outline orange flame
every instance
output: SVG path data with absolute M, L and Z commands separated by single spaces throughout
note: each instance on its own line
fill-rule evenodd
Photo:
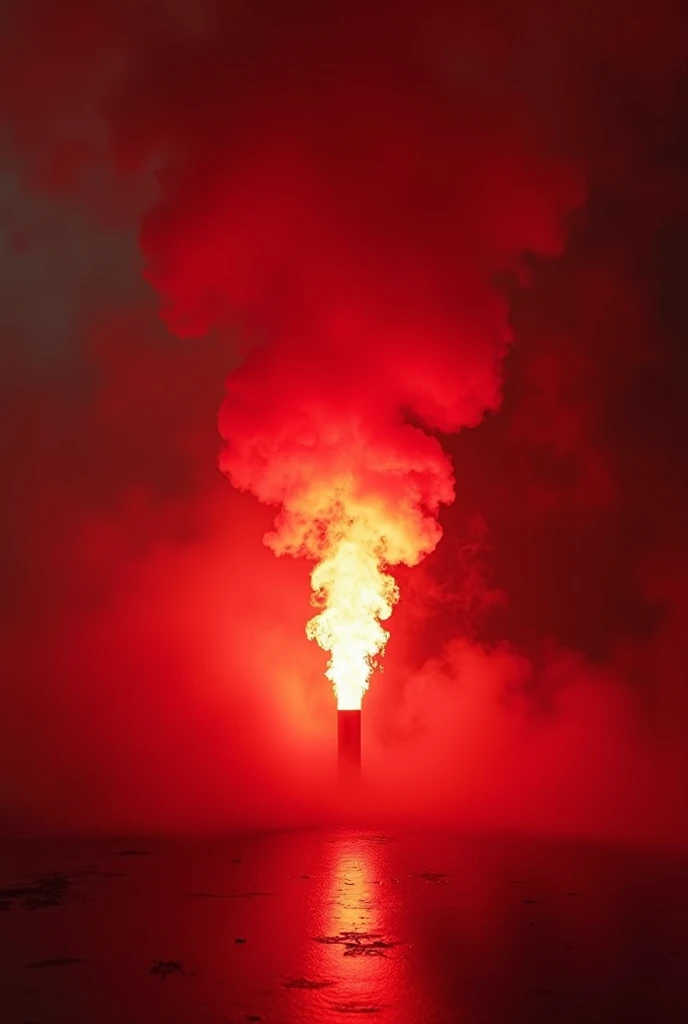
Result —
M 314 605 L 323 609 L 306 625 L 307 636 L 330 654 L 326 676 L 333 682 L 338 708 L 342 710 L 360 709 L 363 696 L 368 687 L 371 674 L 378 665 L 378 658 L 383 654 L 389 634 L 380 623 L 389 618 L 399 597 L 397 585 L 392 576 L 385 572 L 380 540 L 359 521 L 351 526 L 344 535 L 336 540 L 328 553 L 316 566 L 311 575 Z

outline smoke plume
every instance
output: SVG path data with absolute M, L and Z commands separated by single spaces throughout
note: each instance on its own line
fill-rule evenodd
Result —
M 277 554 L 304 555 L 318 563 L 312 579 L 320 612 L 308 629 L 332 655 L 329 672 L 342 703 L 352 674 L 360 692 L 388 636 L 379 623 L 390 615 L 399 593 L 387 567 L 415 564 L 435 548 L 441 535 L 437 514 L 454 496 L 453 468 L 436 435 L 475 425 L 500 403 L 502 363 L 510 338 L 507 305 L 493 278 L 516 270 L 523 251 L 556 254 L 563 246 L 565 217 L 583 197 L 579 173 L 555 151 L 549 128 L 524 91 L 512 88 L 516 65 L 500 67 L 479 26 L 469 26 L 466 38 L 436 12 L 405 11 L 394 18 L 394 45 L 387 44 L 388 22 L 353 6 L 344 20 L 338 10 L 319 13 L 307 6 L 286 50 L 282 33 L 265 31 L 262 15 L 248 15 L 240 30 L 251 54 L 235 64 L 215 42 L 203 48 L 203 67 L 193 66 L 194 87 L 203 98 L 205 133 L 179 117 L 172 171 L 162 179 L 162 198 L 145 219 L 142 240 L 151 279 L 163 296 L 165 317 L 174 331 L 201 334 L 224 318 L 238 326 L 251 348 L 242 367 L 231 376 L 219 421 L 225 444 L 220 465 L 233 484 L 279 510 L 267 542 Z M 234 97 L 229 118 L 211 108 Z M 220 22 L 211 37 L 228 37 Z M 364 655 L 356 665 L 358 642 Z
M 371 581 L 372 633 L 361 642 L 371 664 L 391 633 L 385 668 L 366 696 L 369 763 L 380 781 L 378 809 L 401 814 L 399 791 L 416 817 L 676 840 L 686 833 L 680 779 L 686 708 L 680 616 L 685 604 L 684 482 L 668 458 L 685 431 L 680 373 L 680 268 L 685 250 L 685 154 L 675 142 L 686 109 L 679 78 L 686 54 L 680 6 L 664 0 L 628 14 L 615 3 L 401 3 L 391 12 L 369 3 L 75 2 L 21 0 L 4 13 L 0 92 L 6 186 L 0 194 L 3 259 L 15 277 L 3 291 L 3 476 L 13 497 L 3 515 L 5 677 L 0 804 L 9 827 L 198 829 L 326 816 L 328 794 L 316 781 L 327 758 L 332 702 L 321 655 L 305 642 L 311 568 L 322 647 L 341 626 L 327 610 L 351 544 L 360 553 L 340 604 L 356 603 L 360 578 Z M 659 791 L 650 822 L 640 806 Z M 22 737 L 35 735 L 35 761 Z M 233 782 L 251 777 L 251 794 Z

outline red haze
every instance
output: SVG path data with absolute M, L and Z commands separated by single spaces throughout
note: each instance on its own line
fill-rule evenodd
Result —
M 459 13 L 435 2 L 402 4 L 391 17 L 362 4 L 51 3 L 46 0 L 12 7 L 0 81 L 10 201 L 1 203 L 4 257 L 20 286 L 4 292 L 2 474 L 11 497 L 2 519 L 4 665 L 0 815 L 6 829 L 200 830 L 319 819 L 331 813 L 323 769 L 334 750 L 334 709 L 321 657 L 302 634 L 309 613 L 307 565 L 275 556 L 260 543 L 278 513 L 272 547 L 293 554 L 310 547 L 314 498 L 346 470 L 397 538 L 402 570 L 385 675 L 375 679 L 365 704 L 374 813 L 426 820 L 684 842 L 685 651 L 679 626 L 685 605 L 684 485 L 665 454 L 686 429 L 676 359 L 681 324 L 675 283 L 685 250 L 684 155 L 670 149 L 686 108 L 675 86 L 683 58 L 680 11 L 669 2 L 644 6 L 632 21 L 616 4 L 474 4 Z M 490 530 L 478 559 L 454 555 L 477 514 Z M 220 418 L 223 470 L 246 495 L 234 493 L 217 474 L 216 415 L 229 376 Z M 160 303 L 166 335 L 141 284 L 141 262 Z

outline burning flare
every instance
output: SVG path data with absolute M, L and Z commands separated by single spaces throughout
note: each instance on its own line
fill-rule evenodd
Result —
M 385 570 L 383 543 L 362 521 L 353 523 L 334 540 L 329 551 L 316 566 L 311 575 L 314 605 L 322 609 L 306 626 L 307 636 L 330 654 L 326 676 L 332 681 L 339 710 L 360 710 L 363 696 L 368 687 L 371 673 L 378 665 L 378 657 L 383 654 L 389 634 L 380 623 L 389 618 L 400 595 L 395 580 Z

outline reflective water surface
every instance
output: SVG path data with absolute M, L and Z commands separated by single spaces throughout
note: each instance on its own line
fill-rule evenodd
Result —
M 505 1024 L 509 1022 L 677 1022 L 688 1018 L 686 971 L 686 866 L 679 857 L 592 845 L 497 836 L 469 836 L 403 832 L 384 834 L 343 830 L 262 834 L 201 843 L 6 843 L 0 857 L 0 1014 L 2 1024 L 224 1024 L 251 1021 L 324 1024 L 356 1018 L 398 1024 Z

